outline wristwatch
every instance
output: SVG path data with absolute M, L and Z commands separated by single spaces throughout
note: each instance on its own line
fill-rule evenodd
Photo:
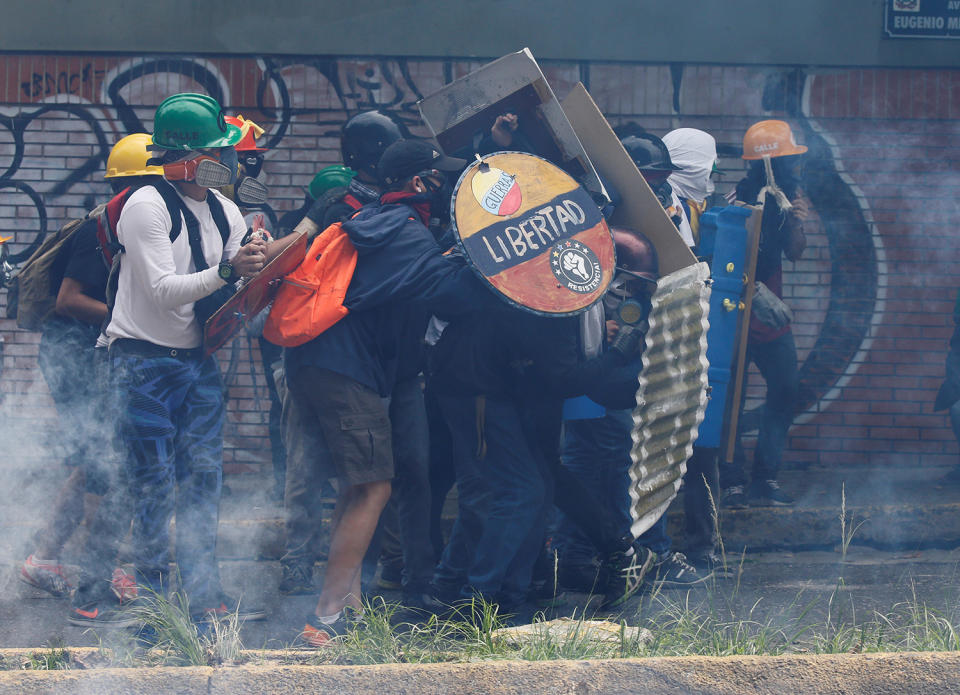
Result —
M 221 262 L 218 269 L 218 273 L 221 278 L 228 283 L 234 282 L 237 278 L 233 265 L 228 262 Z

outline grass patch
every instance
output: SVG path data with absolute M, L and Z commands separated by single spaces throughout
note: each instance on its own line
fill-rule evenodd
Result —
M 127 610 L 143 624 L 136 634 L 119 631 L 111 634 L 111 642 L 101 642 L 101 652 L 109 655 L 109 661 L 121 666 L 136 666 L 144 663 L 162 665 L 207 666 L 240 662 L 242 657 L 243 645 L 240 635 L 242 622 L 236 612 L 220 617 L 209 617 L 198 623 L 191 619 L 189 599 L 184 593 L 176 592 L 169 598 L 141 586 L 139 599 Z
M 62 647 L 52 647 L 44 651 L 36 651 L 29 653 L 25 659 L 18 665 L 21 670 L 41 670 L 45 671 L 62 670 L 69 670 L 71 667 L 71 656 L 68 650 Z
M 463 607 L 447 621 L 433 616 L 417 622 L 399 606 L 378 600 L 368 604 L 349 632 L 326 648 L 271 655 L 271 651 L 245 652 L 239 635 L 241 622 L 236 615 L 198 626 L 189 620 L 189 604 L 178 594 L 169 600 L 153 595 L 136 609 L 152 633 L 151 644 L 145 646 L 127 631 L 110 631 L 114 642 L 101 644 L 100 657 L 73 664 L 69 651 L 59 646 L 31 652 L 27 658 L 3 667 L 37 670 L 160 665 L 215 665 L 251 661 L 259 663 L 354 664 L 474 662 L 500 660 L 612 659 L 637 657 L 814 654 L 960 650 L 960 607 L 937 610 L 923 601 L 913 587 L 909 598 L 887 610 L 859 613 L 841 578 L 829 597 L 807 601 L 802 591 L 784 606 L 766 606 L 763 598 L 745 606 L 739 598 L 739 581 L 712 582 L 699 591 L 665 591 L 655 586 L 633 614 L 607 619 L 598 633 L 596 620 L 604 618 L 581 612 L 578 617 L 546 622 L 541 615 L 529 629 L 508 630 L 495 605 L 476 602 Z

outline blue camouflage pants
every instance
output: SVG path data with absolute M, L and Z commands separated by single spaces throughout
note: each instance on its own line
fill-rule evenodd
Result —
M 139 580 L 160 593 L 169 588 L 169 521 L 176 513 L 176 550 L 181 586 L 195 610 L 219 603 L 220 581 L 215 551 L 222 480 L 222 436 L 224 409 L 221 377 L 215 359 L 181 359 L 170 357 L 145 357 L 111 349 L 111 358 L 121 398 L 120 427 L 122 441 L 128 451 L 126 466 L 134 513 L 133 552 Z

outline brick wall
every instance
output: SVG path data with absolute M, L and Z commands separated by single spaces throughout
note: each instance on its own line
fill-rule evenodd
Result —
M 794 326 L 802 368 L 802 413 L 791 434 L 788 460 L 796 464 L 953 464 L 958 450 L 945 417 L 930 408 L 941 378 L 956 286 L 952 237 L 960 214 L 956 197 L 960 173 L 960 71 L 833 69 L 823 71 L 735 66 L 550 63 L 543 68 L 559 97 L 582 80 L 613 125 L 632 120 L 659 134 L 680 126 L 703 128 L 717 137 L 724 174 L 717 191 L 727 192 L 741 176 L 740 141 L 749 124 L 764 117 L 786 117 L 809 150 L 806 187 L 820 223 L 810 234 L 804 259 L 786 266 L 786 295 L 797 316 Z M 338 128 L 350 114 L 376 107 L 392 111 L 420 134 L 416 100 L 481 64 L 475 61 L 256 57 L 240 58 L 0 55 L 0 234 L 13 235 L 12 252 L 23 257 L 43 234 L 102 200 L 108 192 L 101 173 L 111 143 L 131 132 L 151 129 L 152 111 L 168 94 L 202 90 L 266 128 L 269 147 L 265 168 L 271 188 L 271 204 L 278 215 L 301 204 L 304 187 L 320 167 L 339 161 Z M 265 423 L 269 402 L 255 341 L 242 336 L 220 352 L 230 390 L 226 457 L 232 471 L 253 470 L 270 462 Z M 0 389 L 5 417 L 37 442 L 28 455 L 49 459 L 50 451 L 35 434 L 56 428 L 56 419 L 36 364 L 37 335 L 17 330 L 11 320 L 0 322 L 5 345 Z M 754 373 L 748 393 L 748 421 L 754 420 L 763 385 Z

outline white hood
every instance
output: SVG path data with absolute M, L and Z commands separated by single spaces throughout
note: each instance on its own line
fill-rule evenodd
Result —
M 709 179 L 717 158 L 715 139 L 706 132 L 691 128 L 679 128 L 668 133 L 662 138 L 669 151 L 672 163 L 682 169 L 671 174 L 668 180 L 675 193 L 680 197 L 702 203 L 714 190 L 714 183 Z

